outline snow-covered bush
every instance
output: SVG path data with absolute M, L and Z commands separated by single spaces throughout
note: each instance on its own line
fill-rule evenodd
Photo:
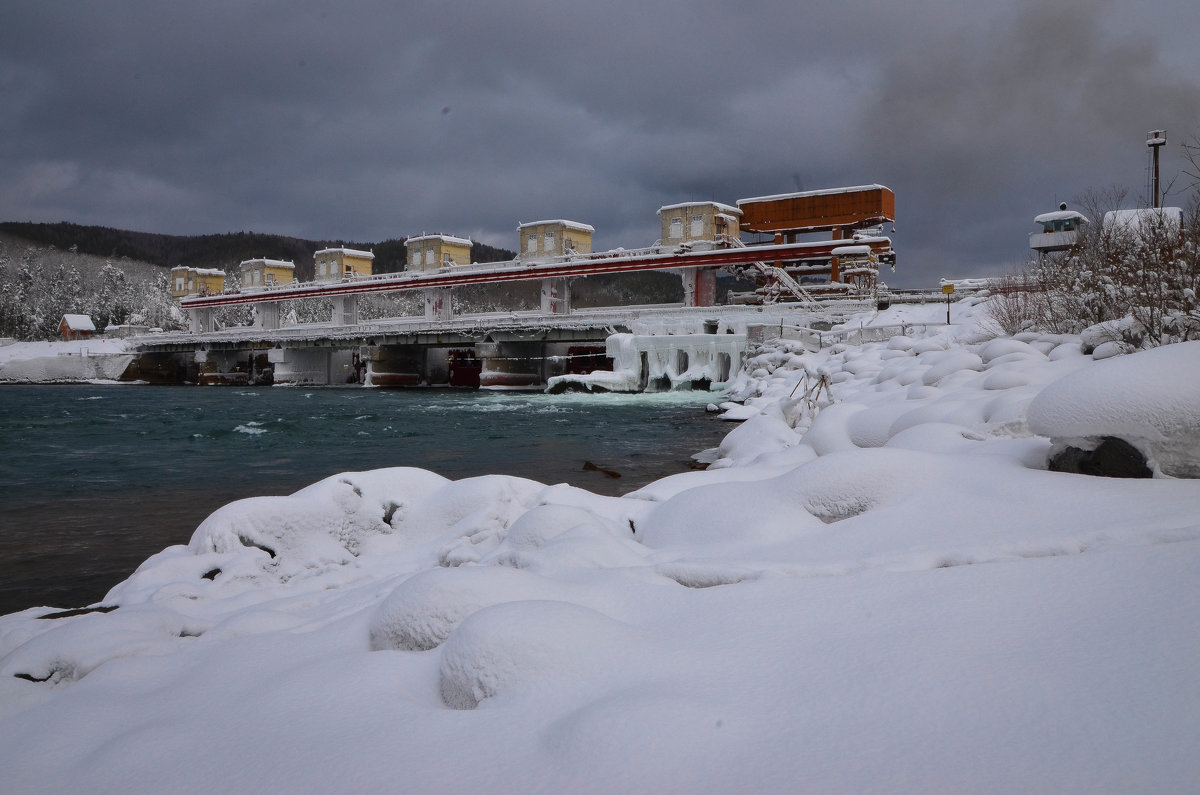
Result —
M 1009 336 L 1022 332 L 1044 327 L 1049 314 L 1046 298 L 1046 293 L 1041 290 L 1039 284 L 1028 274 L 1009 274 L 995 281 L 989 286 L 990 296 L 988 307 L 988 314 L 992 324 L 999 332 Z
M 990 302 L 991 318 L 1000 329 L 1010 334 L 1033 329 L 1055 333 L 1080 333 L 1089 328 L 1112 329 L 1115 335 L 1104 342 L 1119 343 L 1132 349 L 1200 338 L 1200 216 L 1200 191 L 1196 191 L 1178 223 L 1174 214 L 1151 211 L 1138 212 L 1133 223 L 1098 223 L 1125 198 L 1123 192 L 1090 193 L 1081 201 L 1088 215 L 1099 221 L 1084 228 L 1080 243 L 1070 251 L 1044 256 L 1030 263 L 1025 274 L 999 281 Z

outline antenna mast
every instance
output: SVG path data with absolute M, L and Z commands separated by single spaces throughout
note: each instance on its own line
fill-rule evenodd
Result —
M 1153 170 L 1152 203 L 1154 209 L 1159 209 L 1161 204 L 1160 189 L 1159 149 L 1167 143 L 1165 137 L 1165 130 L 1152 130 L 1148 134 L 1147 146 L 1151 149 L 1153 158 Z

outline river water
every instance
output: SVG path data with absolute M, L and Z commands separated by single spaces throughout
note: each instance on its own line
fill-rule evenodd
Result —
M 97 602 L 143 560 L 168 545 L 186 543 L 197 525 L 212 511 L 233 500 L 251 496 L 287 494 L 334 473 L 394 466 L 421 466 L 453 479 L 492 473 L 522 476 L 550 484 L 566 482 L 601 494 L 618 495 L 689 467 L 691 454 L 716 445 L 731 427 L 703 411 L 716 395 L 700 392 L 629 395 L 556 395 L 429 390 L 156 387 L 132 385 L 0 386 L 0 615 L 33 606 L 75 607 Z M 622 476 L 617 479 L 582 466 L 588 461 Z

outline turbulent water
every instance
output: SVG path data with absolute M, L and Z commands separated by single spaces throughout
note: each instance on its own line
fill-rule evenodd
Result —
M 0 389 L 0 553 L 6 574 L 0 580 L 0 614 L 39 605 L 73 607 L 95 602 L 147 557 L 168 545 L 186 543 L 197 524 L 216 508 L 242 497 L 289 493 L 333 473 L 396 466 L 417 466 L 454 478 L 494 473 L 522 476 L 550 484 L 566 482 L 608 495 L 625 493 L 658 478 L 688 468 L 691 454 L 715 445 L 730 428 L 702 411 L 713 396 L 703 392 L 644 395 L 556 395 L 419 390 L 157 387 L 107 386 L 6 386 Z

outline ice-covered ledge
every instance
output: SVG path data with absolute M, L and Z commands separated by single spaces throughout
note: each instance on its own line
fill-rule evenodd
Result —
M 547 391 L 556 392 L 577 388 L 589 391 L 636 392 L 681 389 L 709 389 L 712 385 L 726 383 L 737 370 L 746 347 L 747 335 L 743 333 L 642 334 L 622 333 L 610 336 L 606 341 L 606 356 L 613 360 L 613 371 L 597 371 L 587 374 L 571 374 L 553 377 L 548 380 Z

